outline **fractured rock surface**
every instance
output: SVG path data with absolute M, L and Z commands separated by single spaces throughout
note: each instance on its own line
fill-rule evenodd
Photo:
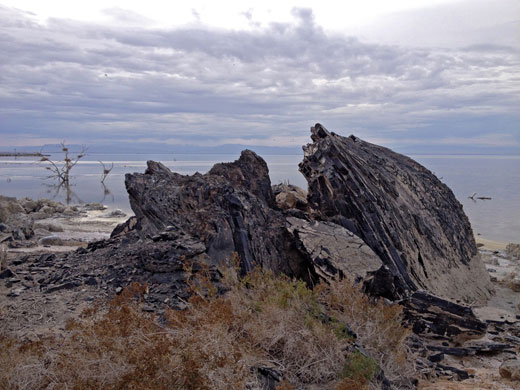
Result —
M 299 168 L 309 183 L 309 206 L 317 211 L 321 219 L 337 223 L 357 234 L 379 256 L 396 280 L 396 288 L 390 298 L 403 297 L 416 290 L 424 289 L 446 298 L 475 302 L 487 300 L 491 289 L 489 277 L 479 257 L 470 224 L 461 206 L 450 189 L 428 170 L 411 159 L 385 148 L 365 142 L 354 136 L 343 137 L 327 131 L 323 126 L 317 124 L 311 129 L 313 142 L 304 147 L 305 157 Z
M 308 221 L 293 217 L 287 217 L 287 228 L 295 241 L 300 251 L 308 256 L 314 267 L 315 272 L 325 280 L 337 277 L 347 277 L 353 282 L 365 279 L 370 272 L 374 272 L 381 267 L 382 263 L 378 256 L 358 237 L 348 230 L 339 225 L 330 222 Z
M 309 274 L 305 259 L 294 248 L 285 229 L 285 219 L 282 213 L 275 209 L 275 198 L 272 191 L 267 166 L 264 160 L 252 151 L 245 150 L 236 162 L 216 164 L 208 173 L 185 176 L 174 173 L 159 163 L 148 161 L 148 168 L 144 174 L 126 174 L 126 185 L 130 198 L 131 206 L 137 218 L 137 232 L 142 237 L 152 237 L 167 229 L 173 232 L 183 232 L 200 241 L 205 247 L 205 252 L 213 264 L 229 261 L 234 251 L 240 256 L 242 272 L 250 271 L 257 265 L 294 276 L 307 278 Z

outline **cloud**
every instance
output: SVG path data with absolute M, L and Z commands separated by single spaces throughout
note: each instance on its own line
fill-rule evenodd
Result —
M 310 9 L 294 9 L 291 23 L 275 23 L 246 30 L 211 29 L 200 24 L 176 28 L 147 28 L 137 24 L 140 16 L 118 9 L 105 11 L 122 22 L 108 25 L 52 19 L 43 25 L 33 21 L 31 15 L 0 5 L 0 49 L 3 54 L 0 64 L 0 136 L 13 140 L 13 134 L 21 134 L 16 143 L 20 145 L 33 138 L 63 140 L 73 143 L 105 143 L 142 140 L 180 144 L 213 145 L 240 143 L 248 145 L 291 146 L 307 137 L 309 125 L 319 122 L 342 134 L 354 133 L 369 139 L 392 140 L 394 145 L 413 145 L 445 138 L 455 144 L 466 137 L 483 137 L 496 129 L 518 143 L 518 109 L 520 56 L 513 48 L 491 42 L 461 49 L 404 47 L 363 42 L 356 38 L 326 31 L 317 24 Z

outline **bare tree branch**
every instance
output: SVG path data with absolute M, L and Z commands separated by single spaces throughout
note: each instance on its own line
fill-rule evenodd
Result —
M 102 161 L 99 161 L 103 168 L 103 173 L 101 181 L 101 183 L 105 183 L 104 182 L 106 178 L 110 173 L 114 166 L 114 164 L 112 161 L 110 168 L 108 169 Z
M 64 140 L 60 145 L 63 153 L 64 152 L 64 157 L 63 164 L 52 160 L 46 156 L 41 157 L 40 162 L 46 162 L 51 165 L 44 168 L 51 171 L 53 173 L 47 178 L 52 178 L 56 179 L 61 183 L 68 184 L 70 179 L 70 173 L 73 167 L 78 163 L 80 159 L 84 157 L 87 149 L 83 144 L 81 151 L 74 156 L 71 155 L 68 147 L 66 145 Z

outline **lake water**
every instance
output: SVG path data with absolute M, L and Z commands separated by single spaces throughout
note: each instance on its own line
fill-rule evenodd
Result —
M 147 160 L 160 161 L 172 170 L 182 174 L 191 174 L 197 171 L 203 173 L 209 170 L 215 162 L 234 161 L 239 155 L 125 154 L 100 154 L 90 153 L 73 168 L 70 191 L 57 187 L 52 179 L 45 179 L 49 172 L 33 157 L 16 158 L 12 157 L 0 157 L 0 194 L 14 197 L 49 198 L 64 202 L 69 198 L 70 203 L 99 202 L 131 213 L 124 184 L 124 174 L 131 172 L 144 172 Z M 489 239 L 510 242 L 520 242 L 520 156 L 439 156 L 417 155 L 412 157 L 432 171 L 451 188 L 463 206 L 471 222 L 475 233 Z M 298 171 L 298 164 L 302 159 L 303 155 L 262 155 L 268 164 L 272 183 L 276 184 L 285 181 L 306 188 L 306 181 Z M 115 167 L 102 185 L 100 181 L 103 169 L 99 161 L 109 165 L 113 162 Z M 493 200 L 481 200 L 473 201 L 467 197 L 476 192 L 480 196 L 490 196 Z M 56 154 L 49 157 L 54 160 L 59 160 L 63 156 Z

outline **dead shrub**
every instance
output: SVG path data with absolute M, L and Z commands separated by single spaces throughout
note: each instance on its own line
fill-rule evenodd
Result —
M 346 342 L 337 338 L 332 328 L 318 318 L 322 310 L 317 300 L 318 296 L 301 281 L 295 281 L 283 276 L 275 276 L 272 272 L 256 270 L 244 278 L 231 293 L 229 298 L 235 310 L 244 313 L 249 312 L 254 314 L 242 326 L 251 343 L 272 361 L 283 374 L 284 378 L 297 386 L 310 383 L 319 384 L 328 383 L 336 379 L 345 362 L 345 352 Z
M 335 280 L 328 285 L 322 284 L 317 288 L 320 302 L 327 307 L 328 314 L 333 318 L 343 323 L 348 324 L 357 335 L 357 340 L 384 371 L 389 379 L 394 380 L 411 375 L 414 371 L 413 363 L 409 356 L 409 352 L 405 342 L 411 331 L 402 326 L 402 307 L 396 304 L 392 305 L 365 295 L 355 286 L 345 281 Z
M 129 389 L 160 390 L 164 389 L 209 390 L 240 389 L 259 390 L 261 385 L 252 367 L 267 366 L 280 371 L 284 378 L 277 389 L 303 389 L 310 385 L 318 385 L 321 389 L 367 389 L 380 365 L 388 373 L 395 373 L 397 368 L 406 366 L 406 350 L 402 343 L 408 332 L 399 327 L 401 313 L 398 308 L 372 302 L 346 281 L 338 281 L 311 291 L 304 283 L 265 271 L 256 270 L 240 280 L 234 277 L 225 296 L 215 294 L 203 271 L 200 280 L 191 285 L 199 291 L 193 294 L 186 309 L 181 311 L 167 310 L 161 320 L 151 314 L 144 313 L 140 307 L 140 296 L 147 291 L 147 286 L 132 285 L 105 306 L 92 306 L 77 319 L 68 323 L 66 337 L 62 339 L 46 339 L 36 343 L 23 343 L 5 336 L 0 336 L 0 389 Z M 358 341 L 366 346 L 370 357 L 346 352 L 352 341 L 339 330 L 348 323 L 358 335 Z

